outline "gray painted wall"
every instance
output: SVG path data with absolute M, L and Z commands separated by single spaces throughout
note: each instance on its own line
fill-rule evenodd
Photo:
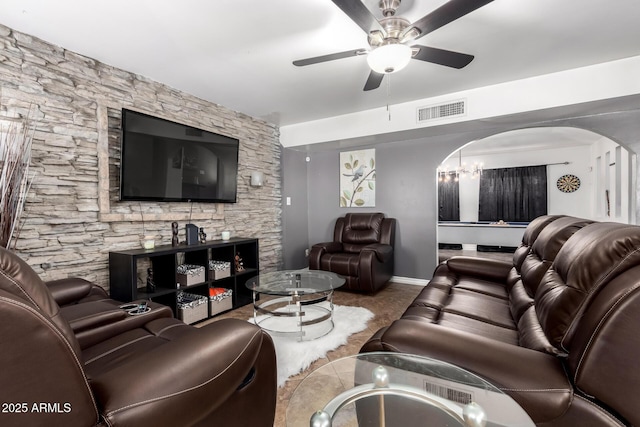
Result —
M 308 266 L 308 261 L 304 251 L 309 247 L 307 238 L 309 221 L 308 216 L 307 185 L 307 170 L 306 153 L 290 149 L 283 149 L 281 158 L 282 164 L 282 197 L 283 249 L 284 269 L 300 269 Z M 287 197 L 291 199 L 291 205 L 286 205 Z
M 572 126 L 593 131 L 610 138 L 637 153 L 640 149 L 640 112 L 637 108 L 638 97 L 630 96 L 617 99 L 569 106 L 478 121 L 422 129 L 397 137 L 396 141 L 373 145 L 369 142 L 341 141 L 296 148 L 302 157 L 309 155 L 311 159 L 307 169 L 308 221 L 306 226 L 298 216 L 293 221 L 287 209 L 283 220 L 285 254 L 291 253 L 287 245 L 293 245 L 293 252 L 318 242 L 331 240 L 335 219 L 350 211 L 367 212 L 379 211 L 398 220 L 395 259 L 395 276 L 429 280 L 436 265 L 437 201 L 435 178 L 437 166 L 452 152 L 470 142 L 498 133 L 531 126 Z M 376 147 L 377 181 L 376 208 L 360 209 L 339 207 L 339 152 Z M 283 180 L 302 180 L 302 170 L 283 163 Z M 298 269 L 298 260 L 285 256 L 285 266 L 293 264 Z M 296 190 L 303 192 L 302 185 L 297 185 Z M 297 215 L 304 215 L 303 211 L 295 211 Z
M 349 212 L 382 212 L 388 217 L 397 218 L 395 249 L 395 276 L 425 279 L 430 278 L 437 261 L 436 229 L 432 226 L 436 220 L 435 169 L 452 149 L 446 144 L 431 145 L 422 140 L 414 140 L 376 146 L 376 208 L 339 208 L 339 154 L 341 150 L 311 154 L 308 177 L 309 199 L 309 244 L 331 240 L 335 219 Z

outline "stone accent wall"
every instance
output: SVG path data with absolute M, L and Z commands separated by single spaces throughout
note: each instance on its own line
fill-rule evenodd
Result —
M 108 288 L 108 254 L 110 250 L 140 247 L 143 217 L 146 234 L 156 234 L 156 245 L 171 243 L 171 221 L 177 220 L 184 240 L 184 225 L 188 222 L 191 206 L 186 203 L 118 202 L 118 189 L 121 111 L 123 107 L 237 138 L 240 142 L 237 204 L 193 204 L 193 223 L 204 228 L 209 238 L 219 238 L 221 230 L 230 230 L 233 236 L 260 238 L 260 269 L 267 272 L 282 266 L 281 181 L 279 131 L 276 126 L 198 98 L 149 79 L 77 54 L 30 36 L 0 25 L 0 116 L 30 115 L 36 127 L 32 151 L 32 168 L 37 174 L 26 204 L 23 224 L 15 250 L 46 280 L 71 276 L 82 277 Z M 267 181 L 262 188 L 248 186 L 252 169 L 264 172 Z

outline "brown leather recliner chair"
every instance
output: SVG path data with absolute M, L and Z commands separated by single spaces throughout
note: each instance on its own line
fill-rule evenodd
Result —
M 313 270 L 321 270 L 333 272 L 344 277 L 346 282 L 342 289 L 354 291 L 375 292 L 385 285 L 392 276 L 394 269 L 394 251 L 395 229 L 396 220 L 392 218 L 385 218 L 384 213 L 350 213 L 337 219 L 334 230 L 334 241 L 315 244 L 310 251 L 309 262 L 309 268 Z
M 201 328 L 195 328 L 171 317 L 159 317 L 82 349 L 71 327 L 49 289 L 26 263 L 8 250 L 0 248 L 0 367 L 0 401 L 7 403 L 7 411 L 0 413 L 0 426 L 172 426 L 251 425 L 271 427 L 274 420 L 276 397 L 276 364 L 274 347 L 270 337 L 256 326 L 242 320 L 226 319 L 214 322 Z

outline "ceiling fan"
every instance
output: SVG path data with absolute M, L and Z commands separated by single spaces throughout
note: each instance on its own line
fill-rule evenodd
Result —
M 395 14 L 402 0 L 379 0 L 379 6 L 384 17 L 379 22 L 360 0 L 332 0 L 343 12 L 368 34 L 368 42 L 371 49 L 358 49 L 293 61 L 295 66 L 305 66 L 355 56 L 366 55 L 371 71 L 364 87 L 365 92 L 379 87 L 385 74 L 397 72 L 406 66 L 411 58 L 459 69 L 463 68 L 473 60 L 474 56 L 457 52 L 414 44 L 416 40 L 445 25 L 493 1 L 494 0 L 451 0 L 413 23 Z

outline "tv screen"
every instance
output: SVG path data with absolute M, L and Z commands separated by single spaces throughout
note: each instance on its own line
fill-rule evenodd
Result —
M 127 201 L 159 201 L 235 203 L 237 194 L 237 176 L 239 140 L 225 136 L 129 110 L 122 109 L 121 166 L 120 171 L 120 199 Z

